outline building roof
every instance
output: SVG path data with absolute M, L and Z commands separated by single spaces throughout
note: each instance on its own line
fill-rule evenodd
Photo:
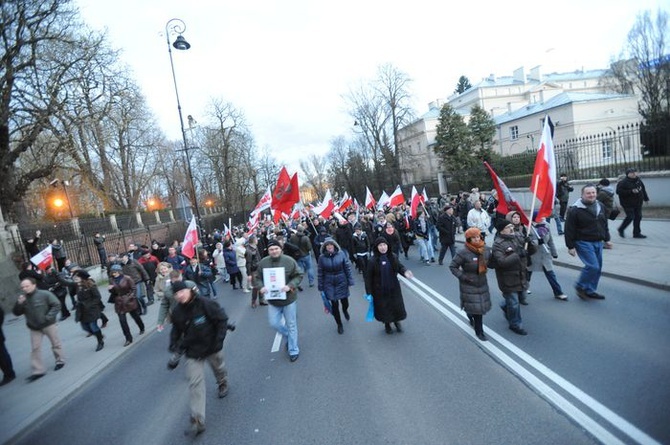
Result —
M 563 92 L 551 98 L 544 102 L 536 103 L 527 105 L 515 111 L 494 117 L 493 119 L 497 125 L 516 120 L 535 114 L 540 113 L 571 103 L 577 103 L 598 101 L 611 100 L 615 100 L 627 98 L 635 98 L 634 95 L 599 93 L 587 93 Z

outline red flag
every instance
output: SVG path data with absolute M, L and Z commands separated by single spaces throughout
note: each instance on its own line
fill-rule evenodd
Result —
M 550 216 L 553 212 L 554 200 L 556 189 L 556 168 L 554 150 L 551 132 L 551 123 L 548 115 L 545 119 L 543 131 L 537 156 L 534 167 L 531 189 L 542 204 L 538 210 L 536 221 L 544 217 Z
M 53 262 L 52 247 L 50 243 L 47 247 L 31 258 L 30 257 L 30 262 L 35 265 L 42 270 L 46 270 Z
M 283 213 L 290 213 L 294 204 L 300 200 L 299 193 L 298 177 L 296 172 L 291 178 L 288 173 L 285 167 L 282 167 L 278 179 L 272 198 L 271 208 L 274 210 L 279 210 Z
M 314 212 L 320 216 L 326 219 L 330 218 L 331 214 L 335 208 L 335 206 L 332 200 L 331 194 L 329 189 L 328 189 L 324 198 L 321 204 L 320 204 L 314 208 Z
M 376 205 L 376 201 L 368 187 L 366 185 L 366 192 L 365 207 L 369 209 L 373 209 Z
M 183 255 L 189 258 L 193 258 L 196 254 L 195 247 L 199 242 L 197 229 L 196 224 L 195 217 L 193 217 L 186 231 L 181 251 Z
M 419 206 L 422 201 L 422 196 L 418 194 L 417 190 L 416 190 L 415 186 L 412 187 L 411 198 L 411 206 L 410 204 L 411 215 L 412 219 L 416 219 L 417 215 L 417 211 Z
M 260 199 L 254 210 L 251 213 L 252 216 L 261 212 L 266 209 L 270 208 L 272 203 L 272 196 L 269 185 L 267 190 L 263 196 Z
M 505 215 L 511 211 L 516 211 L 520 212 L 522 224 L 527 224 L 529 220 L 520 204 L 513 197 L 509 189 L 498 175 L 494 171 L 490 165 L 485 161 L 484 164 L 490 173 L 493 183 L 498 195 L 498 204 L 496 211 L 501 214 Z
M 398 185 L 393 193 L 390 197 L 389 205 L 390 207 L 394 207 L 402 205 L 405 201 L 402 191 L 400 186 Z

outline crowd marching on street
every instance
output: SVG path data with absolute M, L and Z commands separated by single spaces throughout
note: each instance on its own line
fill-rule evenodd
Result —
M 634 226 L 633 236 L 641 239 L 641 205 L 650 198 L 632 167 L 614 192 L 607 179 L 583 187 L 574 203 L 566 201 L 572 187 L 563 173 L 555 190 L 552 215 L 528 215 L 505 196 L 508 191 L 500 182 L 488 193 L 475 188 L 451 197 L 430 198 L 413 190 L 410 201 L 396 193 L 380 204 L 369 198 L 363 206 L 346 195 L 337 206 L 332 201 L 310 208 L 302 207 L 285 219 L 261 213 L 269 204 L 255 208 L 249 224 L 201 234 L 197 242 L 175 240 L 168 244 L 154 239 L 150 245 L 129 244 L 126 252 L 106 252 L 104 235 L 94 236 L 102 266 L 108 277 L 108 295 L 103 295 L 87 271 L 70 262 L 60 240 L 49 240 L 51 256 L 47 263 L 39 263 L 40 231 L 24 243 L 33 262 L 25 262 L 19 275 L 22 291 L 13 309 L 15 315 L 24 315 L 31 341 L 31 373 L 26 379 L 33 382 L 46 374 L 41 347 L 44 335 L 50 340 L 57 372 L 67 365 L 67 346 L 60 341 L 57 322 L 73 316 L 92 340 L 91 351 L 99 351 L 114 342 L 102 334 L 110 321 L 104 313 L 105 304 L 112 304 L 124 336 L 117 344 L 129 347 L 134 337 L 145 333 L 144 317 L 149 305 L 160 304 L 157 323 L 159 332 L 171 324 L 169 369 L 176 368 L 183 356 L 189 381 L 191 416 L 188 434 L 198 435 L 205 430 L 204 362 L 209 363 L 216 377 L 219 397 L 226 397 L 228 386 L 222 348 L 227 331 L 235 329 L 217 300 L 216 282 L 230 283 L 230 292 L 248 293 L 250 310 L 267 309 L 269 325 L 282 335 L 290 363 L 300 357 L 297 300 L 304 286 L 317 287 L 327 312 L 332 315 L 338 334 L 344 334 L 343 318 L 348 321 L 350 289 L 359 278 L 374 309 L 374 318 L 383 324 L 386 334 L 401 333 L 407 316 L 398 275 L 411 279 L 408 251 L 415 247 L 422 267 L 446 267 L 459 281 L 460 304 L 480 341 L 487 341 L 482 318 L 491 308 L 492 285 L 496 284 L 504 300 L 501 307 L 510 330 L 519 335 L 529 334 L 523 327 L 521 307 L 528 304 L 531 276 L 545 275 L 557 301 L 569 301 L 568 294 L 558 280 L 551 264 L 557 257 L 556 243 L 564 241 L 571 255 L 577 255 L 585 265 L 574 289 L 578 298 L 600 300 L 606 297 L 596 291 L 602 268 L 602 249 L 611 247 L 608 219 L 617 212 L 616 193 L 627 218 L 617 230 L 621 238 L 631 221 Z M 0 362 L 4 376 L 1 386 L 17 378 L 1 330 L 4 313 L 0 312 Z M 551 236 L 550 221 L 554 219 L 561 241 Z M 457 247 L 456 234 L 463 233 L 466 245 Z M 10 351 L 17 355 L 28 351 Z

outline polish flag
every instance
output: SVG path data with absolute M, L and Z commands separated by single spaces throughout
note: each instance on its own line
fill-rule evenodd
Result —
M 556 167 L 552 135 L 553 126 L 548 116 L 545 119 L 543 131 L 535 163 L 531 186 L 530 189 L 541 202 L 541 206 L 538 210 L 536 220 L 552 215 L 554 203 L 554 198 L 556 190 Z
M 224 222 L 224 225 L 223 238 L 232 239 L 232 234 L 230 230 Z
M 338 221 L 340 223 L 347 224 L 348 222 L 348 220 L 342 216 L 342 214 L 336 211 L 332 213 Z
M 198 233 L 196 223 L 195 217 L 193 217 L 186 231 L 182 247 L 181 252 L 185 257 L 191 258 L 195 257 L 196 252 L 195 248 L 199 241 Z
M 331 194 L 329 189 L 328 189 L 325 196 L 323 200 L 319 205 L 314 208 L 314 212 L 325 219 L 329 219 L 332 213 L 336 209 L 332 199 Z
M 251 233 L 259 224 L 260 214 L 260 213 L 252 213 L 247 223 L 247 227 Z
M 263 211 L 271 207 L 272 203 L 272 194 L 269 185 L 264 195 L 260 198 L 259 202 L 251 213 L 252 216 L 258 214 Z
M 529 221 L 529 219 L 521 206 L 512 195 L 510 190 L 487 162 L 484 162 L 485 167 L 487 168 L 491 176 L 493 183 L 498 195 L 498 204 L 496 211 L 504 216 L 511 211 L 516 211 L 520 212 L 522 224 L 527 225 Z
M 345 192 L 342 198 L 338 207 L 338 211 L 341 212 L 353 204 L 353 201 L 346 191 Z
M 421 196 L 422 201 L 424 204 L 429 201 L 428 195 L 427 195 L 425 187 L 423 187 L 423 190 Z
M 393 193 L 390 197 L 388 206 L 392 207 L 396 207 L 401 205 L 406 202 L 405 201 L 402 191 L 400 186 L 398 185 Z
M 374 209 L 375 205 L 376 207 L 376 202 L 373 196 L 373 195 L 367 186 L 366 187 L 366 192 L 365 207 L 369 209 Z
M 377 204 L 377 209 L 382 210 L 384 206 L 389 205 L 390 199 L 388 195 L 384 190 Z
M 412 219 L 416 219 L 417 215 L 417 212 L 418 208 L 422 201 L 423 197 L 422 195 L 419 195 L 415 187 L 413 185 L 411 195 L 411 199 L 410 212 Z
M 52 247 L 50 243 L 47 247 L 31 258 L 30 257 L 30 262 L 35 265 L 42 270 L 46 270 L 53 262 Z

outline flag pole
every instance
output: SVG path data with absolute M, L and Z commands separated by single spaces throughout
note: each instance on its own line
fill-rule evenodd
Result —
M 536 195 L 540 178 L 541 175 L 538 175 L 536 178 L 532 201 L 531 205 L 529 223 L 528 221 L 527 233 L 530 233 L 531 226 L 533 219 L 533 215 L 535 204 L 536 199 Z

